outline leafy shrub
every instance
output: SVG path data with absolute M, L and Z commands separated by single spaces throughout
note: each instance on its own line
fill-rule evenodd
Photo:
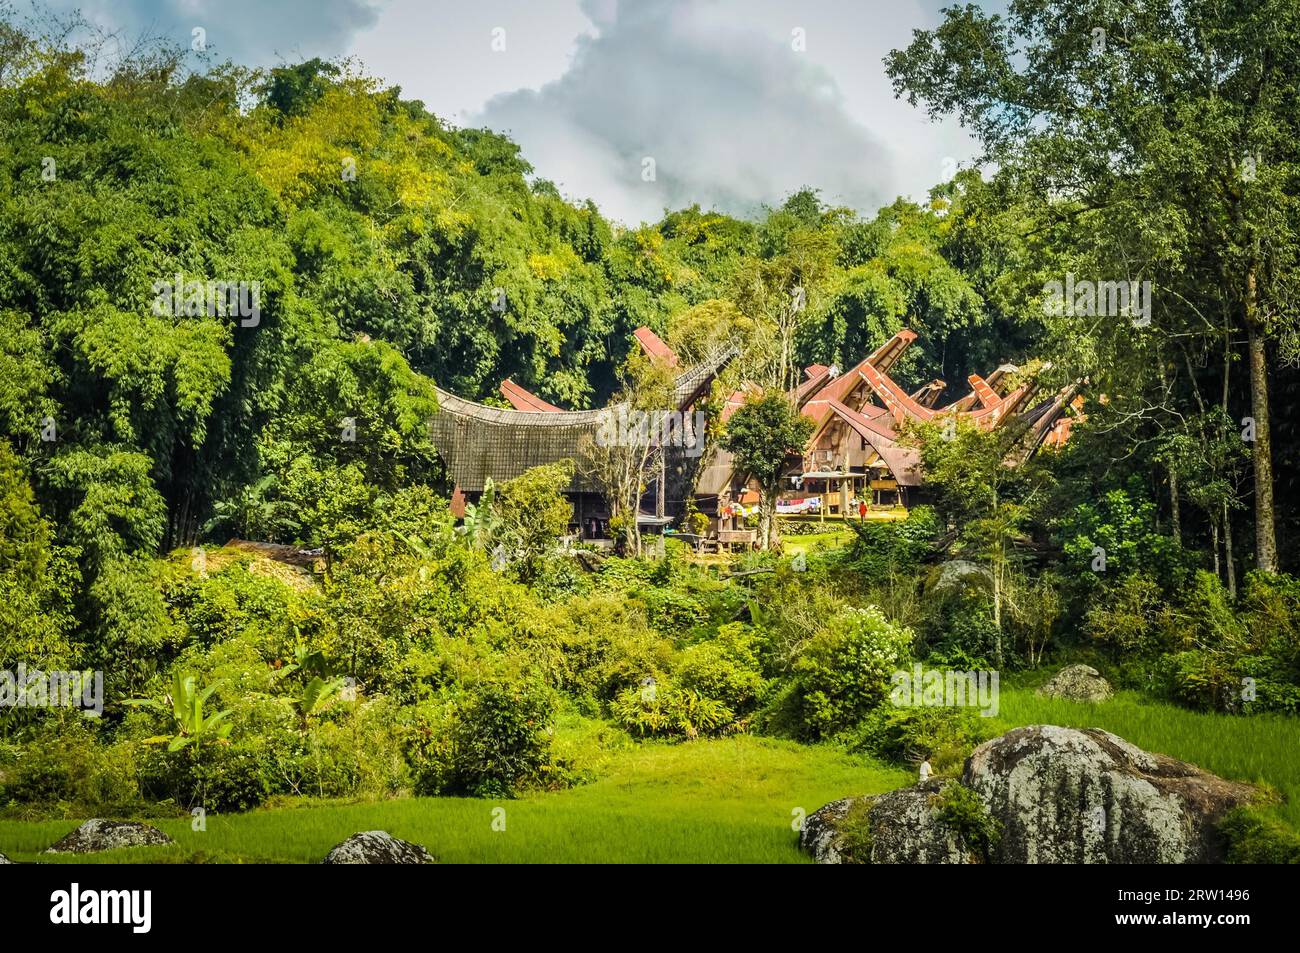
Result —
M 707 614 L 704 604 L 693 594 L 676 588 L 652 587 L 642 591 L 636 595 L 646 607 L 648 618 L 651 626 L 662 635 L 669 638 L 683 637 L 692 631 Z
M 912 509 L 905 520 L 881 521 L 850 520 L 848 524 L 856 535 L 850 549 L 850 564 L 867 582 L 879 582 L 894 576 L 914 577 L 928 552 L 932 541 L 942 533 L 942 524 L 935 510 L 927 505 Z
M 939 819 L 982 859 L 987 860 L 1002 834 L 1000 823 L 989 814 L 981 798 L 972 790 L 958 783 L 953 783 L 946 786 L 938 796 L 936 807 Z
M 1135 476 L 1127 487 L 1112 489 L 1094 501 L 1079 503 L 1055 521 L 1055 531 L 1062 544 L 1071 589 L 1086 593 L 1094 592 L 1114 580 L 1136 572 L 1148 576 L 1165 592 L 1177 591 L 1190 574 L 1193 557 L 1182 549 L 1173 538 L 1155 531 L 1155 503 L 1149 498 L 1140 478 Z M 1106 573 L 1093 572 L 1092 566 L 1097 546 L 1105 551 Z
M 1300 661 L 1300 580 L 1293 576 L 1254 571 L 1248 574 L 1241 600 L 1241 607 L 1251 633 L 1257 643 L 1290 662 Z
M 455 706 L 447 699 L 424 701 L 404 708 L 402 722 L 405 759 L 409 767 L 413 793 L 429 797 L 452 789 L 455 776 L 453 729 L 455 722 Z
M 931 664 L 938 664 L 937 659 L 957 659 L 983 660 L 995 657 L 999 631 L 993 617 L 991 600 L 982 592 L 968 592 L 944 600 L 930 612 L 924 623 L 925 642 L 929 649 Z M 990 667 L 986 664 L 957 666 L 967 670 Z
M 717 732 L 734 721 L 734 713 L 723 702 L 705 696 L 696 691 L 666 680 L 653 686 L 629 688 L 618 696 L 611 707 L 614 718 L 620 725 L 633 734 L 641 737 L 692 738 Z
M 213 570 L 206 578 L 188 574 L 173 581 L 165 590 L 170 614 L 187 629 L 187 642 L 197 642 L 207 646 L 237 638 L 247 639 L 266 659 L 282 656 L 292 643 L 294 626 L 306 622 L 317 599 L 314 593 L 301 593 L 274 576 L 258 574 L 250 569 L 251 557 L 246 556 Z
M 550 744 L 549 731 L 554 715 L 554 702 L 548 690 L 528 684 L 511 685 L 488 682 L 478 686 L 459 707 L 452 735 L 453 789 L 479 797 L 511 797 L 520 789 L 539 782 L 547 764 Z
M 1202 570 L 1195 573 L 1189 586 L 1183 592 L 1178 618 L 1179 635 L 1184 642 L 1208 646 L 1232 647 L 1240 651 L 1246 647 L 1246 634 L 1241 622 L 1235 615 L 1226 590 L 1216 575 Z
M 390 797 L 411 789 L 412 780 L 405 749 L 405 738 L 400 719 L 400 708 L 393 699 L 381 696 L 338 710 L 336 717 L 326 717 L 312 727 L 306 738 L 306 748 L 300 761 L 302 779 L 297 786 L 301 793 L 327 797 Z
M 51 718 L 4 770 L 0 787 L 0 803 L 33 804 L 63 803 L 108 813 L 115 807 L 131 807 L 139 801 L 139 793 L 135 777 L 136 746 L 128 742 L 107 746 L 101 745 L 93 728 L 77 715 Z
M 173 658 L 184 635 L 182 628 L 173 624 L 162 596 L 163 578 L 160 563 L 143 557 L 123 557 L 107 560 L 88 590 L 95 624 L 94 639 L 85 652 L 85 666 L 105 672 L 105 698 L 117 698 L 138 693 L 158 667 Z
M 1165 688 L 1171 698 L 1191 707 L 1206 710 L 1215 710 L 1228 707 L 1234 697 L 1239 696 L 1241 688 L 1240 678 L 1235 675 L 1229 659 L 1224 654 L 1198 649 L 1164 655 L 1156 669 L 1164 675 Z
M 687 567 L 683 561 L 688 548 L 679 543 L 669 542 L 664 559 L 640 560 L 613 558 L 606 560 L 598 577 L 600 587 L 644 604 L 650 625 L 664 637 L 680 639 L 704 632 L 717 624 L 732 618 L 743 601 L 743 594 L 734 587 Z
M 273 794 L 299 792 L 292 789 L 289 780 L 299 773 L 299 763 L 303 755 L 299 738 L 283 732 L 250 735 L 236 742 L 170 751 L 163 747 L 145 747 L 141 752 L 139 778 L 141 793 L 150 800 L 171 802 L 184 809 L 200 806 L 212 811 L 240 811 L 258 806 Z
M 795 660 L 811 639 L 824 628 L 826 621 L 843 613 L 849 606 L 844 588 L 831 585 L 807 586 L 803 573 L 779 572 L 753 577 L 760 581 L 744 609 L 752 622 L 764 673 L 770 677 L 787 676 L 792 672 Z
M 675 654 L 674 646 L 651 628 L 642 605 L 610 593 L 595 593 L 571 599 L 564 607 L 569 623 L 560 634 L 563 665 L 559 683 L 593 714 L 627 687 L 637 685 L 646 676 L 656 676 L 671 669 Z
M 568 459 L 532 468 L 501 486 L 493 506 L 502 521 L 498 533 L 499 543 L 508 554 L 521 578 L 532 581 L 539 572 L 541 558 L 556 545 L 557 538 L 565 533 L 573 516 L 573 508 L 563 494 L 573 479 L 575 463 Z
M 914 640 L 911 630 L 894 624 L 875 606 L 864 609 L 848 609 L 829 620 L 823 629 L 809 641 L 795 660 L 794 669 L 804 731 L 811 738 L 828 738 L 850 728 L 886 697 L 891 674 L 909 660 Z
M 1245 704 L 1247 710 L 1265 710 L 1300 713 L 1300 581 L 1292 576 L 1253 572 L 1248 575 L 1241 602 L 1242 620 L 1250 641 L 1249 652 L 1237 661 L 1237 674 L 1255 679 L 1256 700 Z
M 838 851 L 844 863 L 870 863 L 873 844 L 873 835 L 870 819 L 871 800 L 863 798 L 852 803 L 837 826 Z
M 757 645 L 753 633 L 740 623 L 731 623 L 720 628 L 715 638 L 694 645 L 685 650 L 674 674 L 678 683 L 704 696 L 721 702 L 736 715 L 746 714 L 755 708 L 765 690 L 766 682 L 760 669 Z
M 998 729 L 993 720 L 982 716 L 975 710 L 968 708 L 880 705 L 866 716 L 848 740 L 854 750 L 863 750 L 883 759 L 914 764 L 923 758 L 928 759 L 937 774 L 956 772 L 974 747 L 998 733 Z
M 530 581 L 531 590 L 539 600 L 545 602 L 557 602 L 567 597 L 584 593 L 590 590 L 589 578 L 572 555 L 559 553 L 551 553 L 536 558 L 533 564 L 533 575 Z
M 1171 607 L 1165 602 L 1160 588 L 1154 580 L 1142 574 L 1131 574 L 1096 595 L 1085 617 L 1085 630 L 1093 638 L 1125 654 L 1151 652 L 1165 646 L 1175 626 Z
M 566 788 L 593 781 L 603 775 L 614 753 L 634 747 L 636 743 L 626 731 L 604 719 L 588 718 L 573 710 L 571 706 L 563 706 L 557 718 L 551 750 L 551 763 L 548 767 L 545 787 L 549 790 Z
M 1235 611 L 1218 579 L 1209 573 L 1199 572 L 1180 603 L 1167 609 L 1183 650 L 1164 655 L 1154 668 L 1161 675 L 1168 697 L 1196 708 L 1235 711 L 1294 711 L 1300 708 L 1300 667 L 1297 663 L 1294 615 L 1296 583 L 1291 578 L 1254 573 L 1249 577 L 1240 612 Z

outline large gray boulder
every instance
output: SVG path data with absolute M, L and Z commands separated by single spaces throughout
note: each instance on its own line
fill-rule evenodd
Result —
M 897 863 L 973 863 L 977 856 L 967 848 L 960 833 L 944 821 L 939 811 L 945 789 L 954 782 L 932 779 L 910 787 L 875 796 L 848 798 L 830 803 L 806 818 L 800 833 L 800 845 L 819 863 L 833 864 L 848 863 L 892 864 Z
M 1259 792 L 1251 785 L 1227 781 L 1186 762 L 1142 750 L 1106 731 L 1046 726 L 1017 728 L 974 749 L 959 781 L 933 779 L 887 794 L 834 801 L 806 818 L 799 843 L 819 863 L 1207 863 L 1223 861 L 1223 844 L 1216 827 L 1227 811 L 1250 802 Z
M 1075 664 L 1062 669 L 1050 680 L 1037 690 L 1037 695 L 1060 698 L 1081 702 L 1100 702 L 1109 699 L 1113 694 L 1112 686 L 1096 669 L 1084 664 Z
M 422 846 L 398 839 L 383 830 L 356 833 L 331 849 L 322 862 L 324 864 L 430 864 L 436 862 L 431 854 Z
M 1186 762 L 1144 751 L 1100 728 L 1082 730 L 1052 726 L 1031 726 L 1015 729 L 976 748 L 965 765 L 962 783 L 976 792 L 1002 830 L 990 860 L 1000 863 L 1198 863 L 1222 861 L 1223 846 L 1214 827 L 1227 811 L 1251 801 L 1258 791 L 1250 785 L 1227 781 Z
M 138 822 L 92 819 L 87 821 L 47 849 L 45 853 L 88 853 L 123 848 L 171 844 L 173 839 L 154 827 Z
M 863 863 L 869 862 L 869 844 L 866 838 L 855 836 L 860 827 L 861 820 L 874 797 L 850 797 L 828 803 L 804 819 L 799 835 L 800 847 L 812 855 L 816 862 L 824 864 Z M 850 811 L 854 813 L 854 821 L 849 821 Z

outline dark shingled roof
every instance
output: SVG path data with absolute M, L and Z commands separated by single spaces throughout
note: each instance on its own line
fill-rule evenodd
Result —
M 488 476 L 498 483 L 517 477 L 529 469 L 568 458 L 578 463 L 569 492 L 599 492 L 580 459 L 583 437 L 594 436 L 608 412 L 617 412 L 619 404 L 598 410 L 550 412 L 544 413 L 486 406 L 438 389 L 439 410 L 430 423 L 432 437 L 447 467 L 447 477 L 464 491 L 481 492 Z M 688 406 L 704 394 L 718 368 L 735 354 L 733 349 L 708 362 L 691 368 L 676 377 L 676 398 L 679 409 Z

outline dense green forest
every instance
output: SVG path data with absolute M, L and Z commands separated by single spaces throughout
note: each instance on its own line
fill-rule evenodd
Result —
M 868 216 L 824 203 L 814 182 L 750 221 L 691 206 L 630 228 L 536 176 L 515 143 L 492 130 L 455 128 L 351 64 L 313 60 L 270 70 L 192 63 L 161 47 L 108 66 L 9 17 L 0 26 L 0 666 L 104 672 L 104 717 L 14 707 L 0 719 L 0 808 L 16 816 L 253 808 L 279 796 L 510 795 L 589 782 L 626 745 L 753 732 L 903 762 L 920 750 L 947 771 L 993 729 L 974 712 L 884 707 L 890 671 L 911 663 L 1022 673 L 1081 659 L 1152 702 L 1241 718 L 1300 709 L 1300 510 L 1297 504 L 1300 325 L 1295 316 L 1300 180 L 1300 11 L 1283 2 L 1196 9 L 1204 24 L 1140 3 L 1109 36 L 1142 44 L 1141 57 L 1098 58 L 1090 31 L 1061 28 L 1069 4 L 1017 2 L 1020 30 L 964 7 L 887 63 L 898 92 L 937 115 L 960 114 L 986 147 L 988 164 Z M 904 326 L 919 337 L 893 376 L 913 388 L 939 377 L 960 397 L 966 377 L 1011 362 L 1052 386 L 1085 380 L 1086 417 L 1065 447 L 1010 471 L 994 435 L 915 433 L 937 496 L 901 522 L 853 525 L 794 569 L 788 553 L 760 552 L 708 567 L 675 546 L 662 559 L 608 558 L 595 569 L 554 547 L 568 520 L 563 466 L 521 476 L 462 522 L 451 516 L 442 462 L 427 429 L 439 388 L 489 403 L 506 376 L 566 409 L 597 408 L 621 391 L 636 327 L 649 325 L 688 360 L 730 343 L 742 354 L 718 385 L 779 383 L 782 336 L 792 332 L 795 363 L 852 365 Z M 1154 282 L 1151 321 L 1050 311 L 1043 289 L 1066 274 Z M 159 309 L 160 286 L 255 282 L 257 313 L 231 316 L 187 301 Z M 234 538 L 323 550 L 323 570 L 298 569 L 224 543 Z M 938 563 L 958 558 L 986 567 L 996 586 L 944 587 Z M 1205 52 L 1184 42 L 1191 31 L 1214 39 Z

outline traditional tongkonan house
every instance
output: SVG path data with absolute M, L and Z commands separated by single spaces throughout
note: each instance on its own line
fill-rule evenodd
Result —
M 988 430 L 1014 424 L 1025 430 L 1008 462 L 1014 465 L 1028 459 L 1041 445 L 1060 447 L 1068 438 L 1072 422 L 1083 418 L 1079 384 L 1069 385 L 1048 399 L 1032 404 L 1038 381 L 1028 375 L 1011 387 L 1020 373 L 1007 364 L 986 376 L 970 375 L 970 393 L 945 406 L 937 406 L 947 384 L 937 379 L 908 394 L 888 373 L 917 337 L 905 328 L 848 371 L 820 364 L 809 366 L 790 396 L 815 426 L 807 445 L 787 461 L 789 488 L 777 506 L 780 514 L 801 517 L 898 516 L 924 498 L 925 477 L 917 450 L 900 442 L 899 430 L 909 420 L 927 421 L 953 414 Z M 477 498 L 489 479 L 503 483 L 530 468 L 568 458 L 578 463 L 567 493 L 574 505 L 574 531 L 586 539 L 607 536 L 610 510 L 582 459 L 582 446 L 619 407 L 569 412 L 547 402 L 507 378 L 499 388 L 513 409 L 490 407 L 439 390 L 440 409 L 431 427 L 459 499 Z M 645 474 L 648 491 L 641 501 L 639 523 L 652 533 L 680 521 L 690 500 L 709 517 L 721 543 L 750 543 L 754 536 L 746 521 L 759 501 L 756 485 L 735 468 L 731 455 L 717 446 L 705 446 L 702 454 L 668 446 L 655 473 Z M 706 394 L 733 350 L 709 362 L 682 370 L 676 376 L 676 410 L 689 414 Z M 634 339 L 648 358 L 679 369 L 679 356 L 649 328 L 634 331 Z M 748 384 L 728 396 L 722 407 L 723 424 L 757 388 Z
M 1027 427 L 1009 463 L 1021 463 L 1043 444 L 1059 448 L 1068 437 L 1072 420 L 1083 418 L 1079 384 L 1067 386 L 1050 399 L 1031 405 L 1038 383 L 1031 376 L 1010 390 L 1007 385 L 1018 370 L 1006 364 L 984 378 L 970 375 L 971 393 L 944 407 L 936 406 L 947 385 L 936 379 L 910 394 L 889 376 L 889 371 L 917 337 L 905 328 L 850 370 L 812 364 L 792 394 L 802 413 L 814 422 L 814 430 L 802 454 L 788 459 L 789 488 L 777 506 L 778 514 L 812 516 L 899 515 L 924 496 L 925 476 L 917 450 L 900 442 L 899 430 L 908 420 L 927 421 L 950 414 L 969 419 L 988 430 L 1013 424 Z M 697 488 L 698 505 L 703 512 L 717 512 L 719 531 L 731 535 L 738 532 L 758 499 L 757 487 L 742 473 L 736 472 L 729 454 L 718 450 L 712 454 Z M 724 419 L 745 402 L 746 391 L 736 391 L 724 405 Z
M 432 435 L 447 468 L 447 476 L 459 498 L 478 499 L 489 479 L 498 484 L 518 476 L 531 468 L 568 459 L 575 461 L 575 473 L 566 493 L 574 507 L 572 530 L 582 538 L 602 538 L 608 536 L 609 507 L 583 459 L 583 448 L 613 417 L 617 420 L 619 404 L 596 410 L 567 411 L 548 403 L 507 378 L 500 386 L 501 393 L 513 408 L 490 407 L 438 389 L 439 409 L 431 423 Z M 701 455 L 682 447 L 668 446 L 657 472 L 645 475 L 649 490 L 643 498 L 638 522 L 648 531 L 658 531 L 678 521 L 684 511 Z M 688 414 L 706 394 L 720 368 L 734 355 L 729 350 L 712 361 L 680 371 L 675 380 L 675 408 Z M 638 328 L 635 339 L 648 356 L 677 368 L 678 358 L 649 328 Z

